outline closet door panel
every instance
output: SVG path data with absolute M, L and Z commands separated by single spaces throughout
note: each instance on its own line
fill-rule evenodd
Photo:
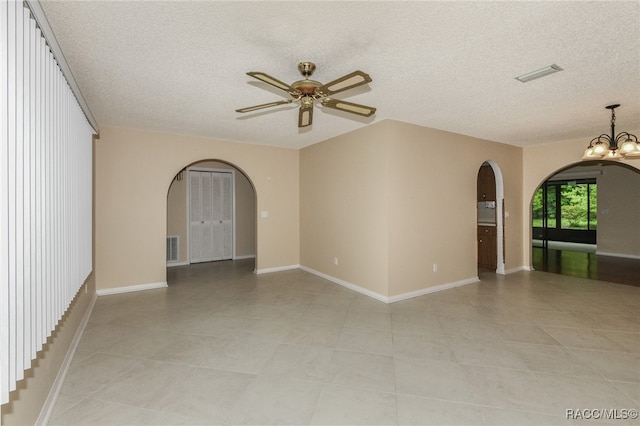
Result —
M 214 222 L 214 212 L 213 205 L 214 201 L 212 189 L 213 183 L 212 173 L 204 172 L 200 172 L 201 178 L 201 184 L 202 212 L 201 218 L 202 228 L 202 261 L 209 261 L 214 260 Z
M 189 172 L 189 252 L 190 262 L 194 263 L 202 261 L 203 254 L 202 245 L 202 231 L 201 214 L 202 206 L 200 178 L 200 172 Z
M 213 257 L 215 260 L 219 260 L 223 259 L 221 247 L 222 225 L 221 219 L 223 208 L 224 200 L 222 192 L 222 176 L 227 173 L 212 173 L 212 197 L 213 201 L 212 210 L 212 221 Z
M 233 176 L 231 173 L 227 173 L 222 176 L 222 192 L 224 200 L 222 204 L 222 215 L 221 220 L 222 226 L 220 239 L 222 255 L 224 259 L 231 259 L 233 255 Z

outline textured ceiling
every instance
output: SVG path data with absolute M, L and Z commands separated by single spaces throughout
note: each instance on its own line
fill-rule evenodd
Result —
M 596 2 L 570 1 L 447 2 L 217 1 L 115 1 L 43 1 L 43 8 L 86 100 L 99 124 L 170 132 L 237 141 L 300 148 L 384 119 L 393 119 L 519 146 L 585 137 L 585 144 L 593 137 L 609 131 L 609 112 L 603 108 L 610 103 L 623 104 L 617 111 L 618 130 L 640 129 L 640 1 Z M 379 108 L 371 119 L 316 107 L 313 126 L 299 130 L 296 104 L 244 114 L 234 112 L 238 108 L 284 99 L 286 94 L 246 75 L 246 71 L 262 71 L 288 83 L 301 79 L 296 65 L 301 61 L 312 61 L 318 66 L 312 78 L 325 83 L 357 69 L 370 73 L 373 83 L 341 93 L 335 97 Z M 563 71 L 523 85 L 513 77 L 556 63 Z

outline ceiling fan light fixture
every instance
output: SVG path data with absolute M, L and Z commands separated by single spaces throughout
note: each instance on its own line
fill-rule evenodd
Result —
M 312 124 L 312 108 L 306 108 L 300 110 L 298 127 L 306 127 Z
M 564 70 L 556 64 L 553 64 L 546 67 L 515 77 L 520 82 L 524 83 L 546 76 Z

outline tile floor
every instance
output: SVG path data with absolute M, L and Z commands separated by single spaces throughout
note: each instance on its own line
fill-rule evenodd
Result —
M 622 418 L 625 409 L 640 409 L 640 288 L 540 272 L 521 272 L 505 276 L 481 275 L 482 282 L 387 305 L 300 270 L 252 275 L 253 261 L 232 261 L 172 268 L 168 272 L 169 288 L 101 297 L 97 301 L 48 424 L 126 425 L 256 424 L 265 425 L 446 425 L 638 424 L 636 420 L 567 421 L 566 409 L 616 409 Z

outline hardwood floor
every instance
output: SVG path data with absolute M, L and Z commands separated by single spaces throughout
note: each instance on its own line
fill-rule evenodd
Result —
M 640 259 L 634 259 L 599 255 L 592 253 L 577 252 L 533 247 L 532 252 L 533 266 L 535 270 L 603 281 L 636 286 L 640 286 Z

